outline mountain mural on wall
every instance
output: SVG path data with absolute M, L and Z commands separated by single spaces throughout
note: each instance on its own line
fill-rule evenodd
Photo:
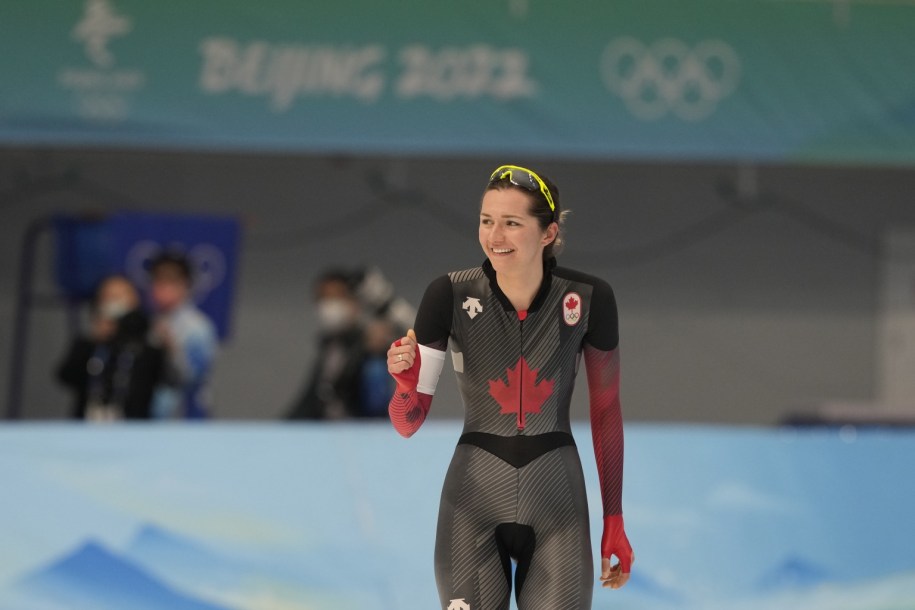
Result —
M 258 596 L 266 591 L 282 590 L 292 597 L 303 600 L 319 596 L 321 592 L 343 587 L 354 593 L 377 591 L 380 587 L 369 575 L 354 580 L 352 572 L 354 558 L 358 558 L 360 568 L 371 574 L 384 574 L 397 561 L 389 554 L 382 554 L 366 546 L 356 549 L 342 543 L 333 548 L 321 547 L 311 548 L 294 562 L 285 562 L 280 558 L 274 558 L 269 561 L 213 548 L 202 542 L 153 524 L 144 524 L 124 549 L 124 556 L 162 579 L 183 589 L 198 591 L 216 592 L 220 599 L 228 595 L 240 599 Z
M 760 592 L 771 593 L 786 590 L 801 590 L 810 589 L 836 580 L 835 576 L 830 574 L 826 569 L 813 562 L 796 555 L 791 555 L 763 575 L 757 582 L 757 588 Z
M 387 428 L 165 428 L 21 429 L 0 435 L 0 478 L 7 501 L 0 506 L 0 610 L 363 610 L 420 610 L 436 605 L 433 553 L 438 489 L 460 425 L 440 424 L 411 440 L 411 446 L 392 445 Z M 638 558 L 629 584 L 618 592 L 595 588 L 594 603 L 637 610 L 770 610 L 777 607 L 810 610 L 896 610 L 915 607 L 915 558 L 903 533 L 915 508 L 915 490 L 899 485 L 903 473 L 873 478 L 873 472 L 890 464 L 908 464 L 915 455 L 915 435 L 858 435 L 854 445 L 831 433 L 783 437 L 777 432 L 635 428 L 626 443 L 634 453 L 629 526 Z M 859 554 L 844 560 L 836 556 L 836 539 Z M 849 530 L 844 526 L 860 514 L 875 515 Z M 598 489 L 594 466 L 585 470 L 591 490 Z M 316 467 L 289 469 L 289 464 L 313 460 Z M 271 451 L 239 451 L 239 446 L 272 447 Z M 328 462 L 340 463 L 339 473 L 325 468 Z M 439 451 L 441 459 L 416 459 Z
M 292 566 L 281 559 L 266 562 L 217 549 L 203 542 L 153 524 L 142 524 L 121 552 L 89 539 L 74 550 L 27 574 L 0 593 L 0 610 L 164 610 L 260 610 L 281 603 L 284 609 L 306 609 L 329 607 L 357 608 L 374 599 L 390 599 L 392 595 L 384 581 L 385 569 L 377 552 L 364 552 L 359 565 L 368 567 L 368 576 L 354 579 L 351 566 L 357 551 L 346 548 L 314 548 Z M 349 590 L 341 596 L 338 590 L 344 586 Z M 389 565 L 397 563 L 389 556 Z
M 33 605 L 66 608 L 73 610 L 122 610 L 129 608 L 140 610 L 237 610 L 228 606 L 214 604 L 194 597 L 163 583 L 144 569 L 100 544 L 90 541 L 47 566 L 27 575 L 12 586 L 14 596 L 24 599 L 32 598 Z
M 169 582 L 193 586 L 202 584 L 213 589 L 238 588 L 257 571 L 257 567 L 240 558 L 216 551 L 199 542 L 167 530 L 157 525 L 146 524 L 141 526 L 124 550 L 123 555 Z

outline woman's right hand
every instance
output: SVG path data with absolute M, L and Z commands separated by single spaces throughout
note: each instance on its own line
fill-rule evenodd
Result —
M 416 337 L 414 331 L 410 329 L 405 337 L 397 340 L 392 344 L 387 353 L 387 358 L 388 370 L 392 375 L 396 375 L 410 369 L 413 365 L 417 358 L 417 346 Z
M 420 356 L 414 331 L 410 329 L 405 337 L 397 340 L 392 344 L 387 353 L 388 372 L 395 378 L 398 392 L 407 392 L 415 390 L 418 382 L 420 363 Z

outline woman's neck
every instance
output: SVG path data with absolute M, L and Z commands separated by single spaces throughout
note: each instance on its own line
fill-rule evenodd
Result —
M 531 305 L 539 290 L 543 280 L 543 265 L 539 264 L 529 269 L 519 270 L 514 273 L 496 271 L 496 280 L 500 289 L 505 295 L 516 311 L 526 311 Z

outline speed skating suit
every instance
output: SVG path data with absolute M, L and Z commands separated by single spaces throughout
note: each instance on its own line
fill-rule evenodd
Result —
M 446 274 L 429 284 L 419 308 L 415 328 L 419 351 L 416 363 L 405 375 L 395 375 L 399 382 L 389 408 L 392 424 L 403 437 L 414 434 L 426 417 L 449 348 L 465 411 L 464 427 L 443 485 L 435 546 L 435 574 L 443 610 L 507 610 L 512 577 L 511 560 L 516 560 L 515 592 L 519 610 L 591 609 L 593 566 L 585 485 L 579 456 L 571 433 L 569 411 L 576 374 L 583 355 L 588 379 L 591 424 L 605 520 L 617 520 L 621 531 L 621 495 L 623 460 L 623 433 L 619 397 L 618 320 L 614 295 L 608 283 L 587 274 L 556 266 L 553 258 L 544 263 L 544 280 L 528 310 L 518 313 L 497 285 L 495 272 L 488 260 L 480 267 Z

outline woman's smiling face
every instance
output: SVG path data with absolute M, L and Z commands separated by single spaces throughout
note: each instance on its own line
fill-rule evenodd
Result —
M 542 265 L 544 247 L 555 238 L 555 224 L 551 224 L 546 230 L 541 229 L 537 218 L 530 212 L 531 200 L 528 194 L 518 188 L 488 189 L 483 196 L 480 215 L 479 235 L 480 244 L 496 271 L 512 271 Z

